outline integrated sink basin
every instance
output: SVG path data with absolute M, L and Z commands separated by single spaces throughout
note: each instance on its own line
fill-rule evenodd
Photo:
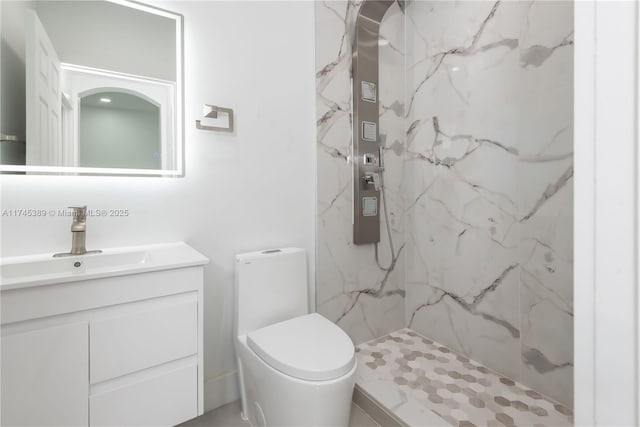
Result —
M 4 258 L 0 259 L 0 286 L 2 290 L 98 278 L 200 265 L 208 263 L 208 259 L 194 249 L 182 242 L 106 249 L 102 253 L 54 258 L 52 254 L 42 254 Z
M 148 256 L 147 252 L 141 251 L 133 251 L 135 252 L 115 253 L 105 253 L 89 255 L 83 255 L 64 258 L 52 258 L 28 260 L 12 263 L 3 263 L 0 267 L 1 276 L 3 280 L 23 278 L 46 275 L 49 275 L 86 273 L 87 270 L 117 268 L 125 267 L 129 265 L 143 263 L 147 260 Z

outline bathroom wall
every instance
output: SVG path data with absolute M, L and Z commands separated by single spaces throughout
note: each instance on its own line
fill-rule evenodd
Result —
M 388 43 L 380 46 L 379 88 L 380 110 L 380 134 L 386 135 L 384 155 L 385 167 L 384 180 L 386 207 L 381 208 L 381 239 L 378 249 L 379 254 L 377 263 L 374 245 L 353 245 L 352 213 L 353 209 L 352 186 L 352 166 L 348 162 L 352 138 L 351 109 L 351 85 L 350 81 L 353 33 L 360 1 L 316 1 L 315 5 L 316 59 L 317 183 L 317 253 L 316 257 L 317 281 L 317 310 L 341 326 L 357 344 L 404 327 L 405 284 L 404 275 L 405 250 L 402 187 L 403 183 L 404 133 L 403 105 L 404 91 L 403 65 L 404 61 L 404 15 L 397 3 L 389 9 L 381 25 L 380 34 Z M 393 251 L 387 233 L 384 209 L 388 217 Z
M 573 392 L 573 249 L 572 245 L 573 161 L 573 11 L 571 2 L 528 1 L 524 2 L 445 2 L 419 1 L 407 4 L 406 196 L 407 234 L 407 325 L 416 330 L 571 407 Z
M 160 7 L 184 14 L 185 58 L 185 138 L 186 174 L 184 178 L 83 177 L 61 176 L 2 176 L 0 180 L 1 200 L 1 256 L 64 251 L 70 249 L 69 217 L 6 217 L 11 209 L 32 208 L 57 209 L 84 203 L 94 209 L 120 208 L 129 210 L 129 217 L 92 217 L 88 219 L 87 247 L 91 249 L 184 240 L 211 259 L 205 270 L 205 408 L 210 409 L 238 398 L 232 335 L 234 254 L 268 247 L 297 246 L 307 249 L 310 280 L 314 279 L 315 227 L 314 69 L 313 54 L 299 56 L 298 52 L 313 52 L 313 4 L 306 2 L 156 2 Z M 237 116 L 235 134 L 226 134 L 196 130 L 194 121 L 201 116 L 205 102 L 234 108 Z

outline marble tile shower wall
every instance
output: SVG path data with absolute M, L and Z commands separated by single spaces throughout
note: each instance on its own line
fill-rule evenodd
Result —
M 352 244 L 352 167 L 347 163 L 352 139 L 351 104 L 351 72 L 352 44 L 357 14 L 361 1 L 316 1 L 317 157 L 317 215 L 316 294 L 317 310 L 338 324 L 358 343 L 372 339 L 403 327 L 405 322 L 405 254 L 403 196 L 404 164 L 404 15 L 397 3 L 390 8 L 381 24 L 380 33 L 389 43 L 380 47 L 380 71 L 379 98 L 381 103 L 380 132 L 385 135 L 385 167 L 384 181 L 387 211 L 391 233 L 392 251 L 385 224 L 381 225 L 381 241 L 379 247 L 379 264 L 376 260 L 374 245 L 356 246 Z
M 572 129 L 573 15 L 572 2 L 536 1 L 405 1 L 404 11 L 395 3 L 384 17 L 380 33 L 389 43 L 380 47 L 381 133 L 385 134 L 385 185 L 393 251 L 382 222 L 379 264 L 372 245 L 352 245 L 352 218 L 351 167 L 347 162 L 351 141 L 351 45 L 359 1 L 316 1 L 317 163 L 317 254 L 316 262 L 317 310 L 344 328 L 357 344 L 407 326 L 572 407 L 573 343 L 572 213 L 573 141 Z
M 485 1 L 455 2 L 412 1 L 406 6 L 406 183 L 404 189 L 406 217 L 407 326 L 572 407 L 573 353 L 572 235 L 573 119 L 573 11 L 571 2 L 535 1 Z

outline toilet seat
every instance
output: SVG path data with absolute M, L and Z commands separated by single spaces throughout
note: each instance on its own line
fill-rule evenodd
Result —
M 324 317 L 316 313 L 312 313 L 281 322 L 250 332 L 247 336 L 247 344 L 261 359 L 274 368 L 288 375 L 299 379 L 320 381 L 338 378 L 351 371 L 355 363 L 355 355 L 353 343 L 347 334 L 339 327 Z

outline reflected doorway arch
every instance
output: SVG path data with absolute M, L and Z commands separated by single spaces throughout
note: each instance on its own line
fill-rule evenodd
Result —
M 82 167 L 153 169 L 162 169 L 162 107 L 160 103 L 137 91 L 116 87 L 97 87 L 78 93 L 78 164 Z

